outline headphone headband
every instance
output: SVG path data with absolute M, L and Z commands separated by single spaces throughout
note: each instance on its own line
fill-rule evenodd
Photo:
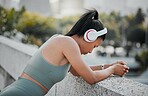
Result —
M 107 33 L 107 28 L 104 28 L 104 29 L 96 32 L 97 36 L 98 37 Z

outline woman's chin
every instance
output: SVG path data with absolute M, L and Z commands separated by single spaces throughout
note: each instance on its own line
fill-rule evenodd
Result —
M 87 55 L 89 53 L 82 53 L 82 55 Z

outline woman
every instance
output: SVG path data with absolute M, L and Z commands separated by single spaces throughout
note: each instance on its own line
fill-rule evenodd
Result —
M 70 32 L 65 35 L 55 35 L 52 37 L 42 45 L 33 57 L 32 57 L 27 66 L 21 75 L 18 80 L 17 80 L 12 84 L 4 89 L 1 93 L 0 96 L 43 96 L 50 90 L 52 86 L 63 79 L 69 71 L 76 76 L 81 76 L 84 80 L 90 84 L 93 84 L 103 80 L 108 77 L 112 74 L 121 76 L 125 75 L 128 71 L 129 68 L 125 65 L 125 62 L 121 61 L 111 64 L 93 66 L 89 67 L 82 59 L 81 54 L 84 54 L 91 53 L 94 48 L 97 47 L 102 44 L 103 41 L 107 32 L 107 30 L 103 25 L 98 19 L 98 12 L 95 10 L 91 10 L 82 15 L 82 16 L 76 23 L 70 31 Z

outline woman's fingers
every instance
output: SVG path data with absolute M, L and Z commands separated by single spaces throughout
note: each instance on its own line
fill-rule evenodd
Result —
M 122 61 L 117 61 L 117 63 L 124 65 L 126 65 L 126 62 Z
M 126 72 L 126 69 L 123 69 L 123 72 Z
M 125 73 L 128 73 L 128 70 L 127 69 L 123 69 L 124 74 Z
M 129 67 L 126 65 L 125 64 L 123 61 L 118 61 L 118 63 L 114 63 L 114 69 L 115 67 L 114 72 L 114 74 L 119 76 L 123 76 L 128 73 Z M 121 65 L 121 63 L 122 63 L 122 64 Z
M 129 71 L 129 67 L 125 65 L 124 64 L 123 72 L 123 76 L 126 75 Z
M 129 67 L 125 65 L 123 65 L 123 67 L 121 68 L 123 68 L 121 72 L 121 75 L 119 76 L 123 76 L 127 74 L 129 70 Z
M 113 65 L 117 64 L 126 65 L 126 62 L 119 60 L 121 61 L 118 61 L 114 63 L 111 64 Z

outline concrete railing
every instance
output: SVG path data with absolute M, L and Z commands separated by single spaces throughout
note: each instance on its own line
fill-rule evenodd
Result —
M 148 96 L 148 85 L 143 84 L 127 79 L 123 77 L 111 77 L 96 84 L 92 85 L 87 84 L 82 78 L 80 78 L 76 77 L 69 73 L 65 78 L 65 79 L 53 86 L 53 87 L 46 96 Z M 5 82 L 3 87 L 7 86 L 6 81 L 10 80 L 8 79 L 14 79 L 14 81 L 17 79 L 25 67 L 28 61 L 36 51 L 37 49 L 11 40 L 0 36 L 0 67 L 1 65 L 0 72 L 0 81 L 2 85 L 2 81 Z M 9 76 L 6 75 L 11 75 Z

